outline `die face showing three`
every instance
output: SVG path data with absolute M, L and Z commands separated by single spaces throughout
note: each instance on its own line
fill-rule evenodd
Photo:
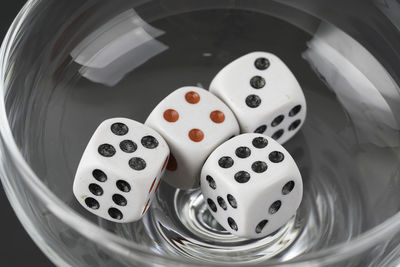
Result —
M 161 178 L 167 164 L 169 153 L 169 147 L 163 138 L 154 130 L 138 122 L 123 118 L 114 118 L 102 122 L 93 135 L 86 148 L 77 169 L 73 186 L 73 193 L 82 206 L 92 213 L 105 219 L 116 222 L 130 222 L 139 220 L 146 212 L 161 182 Z
M 272 54 L 264 52 L 253 52 L 242 57 L 234 61 L 222 69 L 213 80 L 210 86 L 210 91 L 216 95 L 221 99 L 231 108 L 239 122 L 242 133 L 261 133 L 272 137 L 281 144 L 290 139 L 301 127 L 304 122 L 306 115 L 306 104 L 303 92 L 297 80 L 287 66 L 276 56 Z
M 259 134 L 250 133 L 240 135 L 226 142 L 217 148 L 208 158 L 201 172 L 201 189 L 208 208 L 216 220 L 227 230 L 235 235 L 248 238 L 260 238 L 270 234 L 282 227 L 295 213 L 300 204 L 302 197 L 302 180 L 301 175 L 295 162 L 288 152 L 272 138 Z
M 175 91 L 165 98 L 153 111 L 149 116 L 145 124 L 159 132 L 168 143 L 171 151 L 171 156 L 164 179 L 173 186 L 180 188 L 186 189 L 198 187 L 201 168 L 205 160 L 214 149 L 229 138 L 239 133 L 239 126 L 235 117 L 231 110 L 218 98 L 206 90 L 195 87 L 184 87 Z

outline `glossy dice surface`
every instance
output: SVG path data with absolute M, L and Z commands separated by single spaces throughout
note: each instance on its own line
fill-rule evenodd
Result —
M 207 160 L 202 170 L 201 177 L 201 190 L 207 205 L 212 215 L 225 229 L 238 236 L 249 238 L 259 238 L 270 234 L 282 227 L 295 213 L 300 204 L 302 197 L 302 178 L 297 166 L 290 154 L 278 143 L 271 138 L 264 135 L 251 133 L 252 134 L 243 134 L 231 139 L 220 146 L 213 152 Z
M 118 222 L 130 222 L 139 220 L 146 212 L 157 190 L 167 163 L 169 152 L 169 147 L 162 137 L 154 130 L 138 122 L 123 118 L 114 118 L 102 122 L 91 138 L 85 150 L 78 167 L 73 186 L 73 193 L 82 206 L 94 214 L 108 220 Z
M 186 189 L 198 187 L 201 168 L 205 160 L 214 149 L 229 138 L 239 133 L 239 127 L 236 118 L 230 109 L 218 98 L 206 90 L 195 87 L 184 87 L 175 91 L 162 100 L 149 116 L 145 124 L 156 130 L 162 135 L 169 145 L 171 152 L 171 158 L 169 162 L 165 176 L 165 181 L 176 187 Z
M 306 115 L 306 104 L 303 92 L 298 82 L 295 77 L 286 65 L 276 56 L 272 54 L 264 52 L 253 52 L 237 59 L 222 69 L 213 80 L 210 86 L 210 91 L 216 95 L 226 103 L 234 113 L 239 122 L 242 133 L 261 133 L 272 137 L 282 144 L 291 138 L 301 127 L 304 122 Z

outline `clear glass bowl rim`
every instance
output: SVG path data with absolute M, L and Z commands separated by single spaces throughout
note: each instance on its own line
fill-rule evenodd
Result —
M 163 264 L 176 265 L 205 266 L 203 265 L 194 263 L 184 259 L 178 260 L 175 258 L 157 255 L 142 247 L 105 230 L 81 216 L 54 195 L 39 178 L 30 167 L 21 154 L 13 137 L 11 129 L 9 125 L 5 106 L 4 97 L 0 101 L 0 137 L 6 146 L 5 147 L 10 155 L 8 160 L 13 161 L 19 167 L 18 172 L 23 181 L 32 193 L 59 219 L 74 230 L 89 240 L 96 243 L 100 247 L 120 255 L 129 255 L 139 262 L 148 263 L 147 258 L 151 257 L 154 264 L 158 262 Z M 400 211 L 396 214 L 389 218 L 379 225 L 348 241 L 343 243 L 337 244 L 331 247 L 307 254 L 286 262 L 268 262 L 268 266 L 290 266 L 309 265 L 313 264 L 320 265 L 326 265 L 341 261 L 352 257 L 368 250 L 382 242 L 388 240 L 398 232 L 400 232 Z M 8 31 L 0 50 L 0 93 L 4 96 L 6 90 L 6 74 L 10 53 L 18 39 L 18 34 L 22 30 L 24 20 L 31 15 L 35 13 L 36 7 L 45 0 L 29 0 L 19 13 Z M 48 251 L 48 247 L 43 244 L 29 231 L 35 231 L 26 227 L 28 232 L 37 244 L 44 252 Z M 22 210 L 15 210 L 23 225 L 26 226 L 24 221 L 28 218 L 17 213 Z M 3 174 L 1 178 L 4 185 L 9 177 Z M 14 189 L 5 186 L 6 191 Z M 7 193 L 9 199 L 11 194 Z M 266 266 L 265 262 L 261 266 Z

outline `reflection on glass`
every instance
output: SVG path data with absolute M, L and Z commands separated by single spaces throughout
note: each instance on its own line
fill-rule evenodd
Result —
M 398 137 L 399 126 L 391 109 L 387 101 L 387 97 L 394 98 L 398 98 L 398 87 L 387 72 L 373 56 L 363 47 L 348 35 L 338 29 L 323 22 L 319 28 L 315 36 L 308 44 L 309 49 L 302 55 L 323 78 L 329 87 L 333 90 L 341 104 L 343 105 L 354 126 L 359 143 L 373 143 L 379 146 L 397 146 L 399 142 Z
M 376 0 L 374 1 L 377 6 L 391 21 L 399 30 L 400 28 L 400 18 L 399 13 L 400 15 L 400 4 L 399 0 Z
M 140 18 L 134 10 L 130 9 L 113 18 L 86 37 L 71 53 L 71 55 L 75 62 L 83 66 L 79 71 L 82 76 L 94 82 L 101 83 L 110 86 L 114 86 L 128 73 L 158 54 L 169 48 L 169 47 L 154 39 L 166 33 L 153 27 Z
M 144 44 L 129 51 L 121 57 L 117 59 L 110 64 L 103 68 L 92 68 L 82 67 L 79 71 L 82 76 L 92 81 L 104 84 L 109 86 L 113 86 L 123 79 L 124 76 L 153 57 L 169 48 L 157 40 L 153 39 Z

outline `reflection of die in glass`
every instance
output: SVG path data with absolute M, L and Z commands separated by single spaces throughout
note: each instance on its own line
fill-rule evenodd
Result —
M 111 221 L 120 222 L 129 222 L 139 220 L 146 212 L 159 186 L 168 159 L 169 151 L 168 145 L 156 131 L 144 125 L 129 119 L 119 118 L 114 118 L 105 121 L 97 128 L 86 148 L 77 170 L 73 187 L 74 194 L 78 201 L 88 210 L 96 215 Z
M 248 133 L 252 132 L 264 134 L 270 136 L 282 144 L 291 138 L 301 127 L 304 122 L 306 115 L 306 104 L 303 92 L 299 84 L 294 76 L 287 66 L 276 56 L 272 54 L 264 52 L 253 52 L 237 59 L 223 68 L 213 80 L 210 86 L 210 91 L 216 95 L 226 103 L 232 110 L 238 120 L 242 133 Z
M 259 238 L 270 234 L 282 227 L 295 213 L 301 202 L 303 189 L 301 175 L 296 164 L 291 156 L 281 145 L 271 138 L 260 134 L 244 134 L 233 138 L 220 146 L 213 152 L 207 160 L 202 170 L 201 177 L 201 190 L 212 214 L 215 218 L 225 229 L 238 236 L 250 238 Z
M 162 100 L 149 116 L 145 124 L 158 131 L 168 143 L 171 150 L 171 158 L 167 167 L 167 171 L 164 178 L 166 182 L 176 187 L 186 189 L 198 187 L 201 168 L 209 154 L 219 145 L 234 135 L 239 134 L 239 127 L 235 117 L 230 109 L 222 101 L 212 94 L 203 89 L 195 87 L 184 87 L 175 91 Z

